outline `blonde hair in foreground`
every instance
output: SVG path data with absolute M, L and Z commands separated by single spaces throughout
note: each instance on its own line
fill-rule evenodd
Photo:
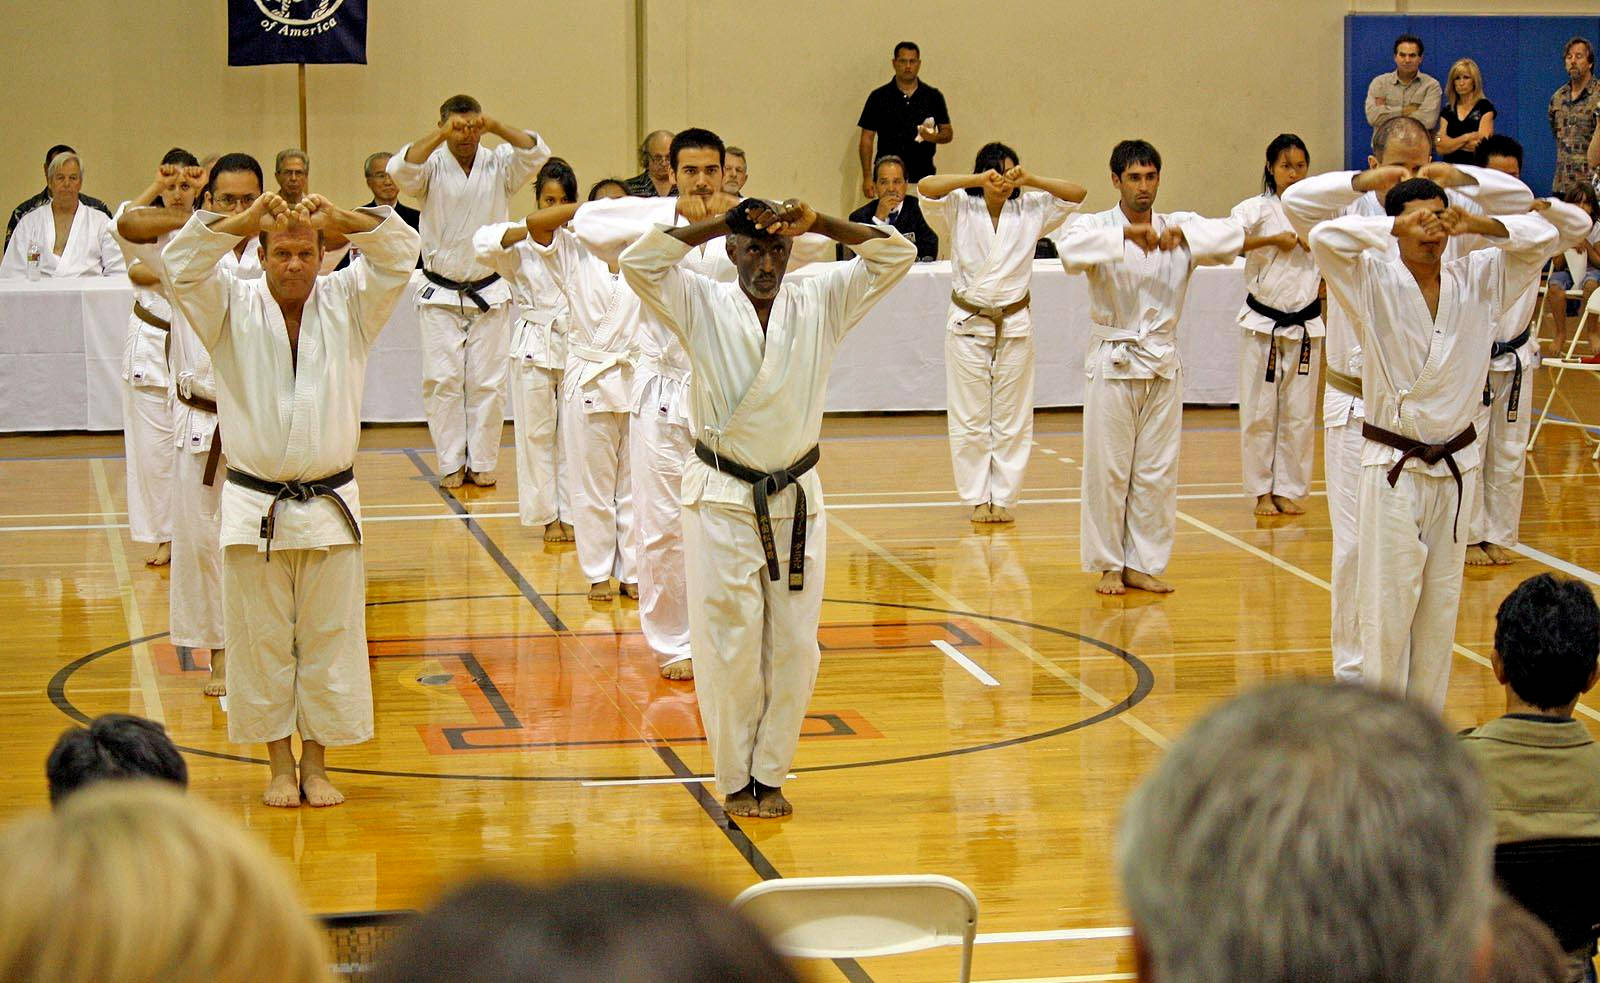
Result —
M 206 803 L 154 782 L 105 782 L 68 796 L 54 813 L 24 816 L 0 835 L 0 979 L 52 983 L 115 981 L 122 983 L 305 983 L 331 980 L 323 939 L 278 863 L 236 825 Z

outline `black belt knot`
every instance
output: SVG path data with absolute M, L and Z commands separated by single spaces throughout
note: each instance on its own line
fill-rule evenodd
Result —
M 1469 422 L 1466 428 L 1448 441 L 1440 444 L 1428 444 L 1382 428 L 1365 421 L 1362 426 L 1363 437 L 1402 452 L 1402 457 L 1387 471 L 1387 480 L 1391 487 L 1395 486 L 1408 460 L 1415 458 L 1430 466 L 1444 460 L 1456 485 L 1458 494 L 1452 530 L 1453 541 L 1457 538 L 1456 530 L 1459 523 L 1463 482 L 1462 474 L 1452 455 L 1471 445 L 1476 438 L 1475 426 Z
M 1264 377 L 1264 382 L 1275 382 L 1277 364 L 1276 335 L 1280 329 L 1293 326 L 1303 327 L 1307 322 L 1321 316 L 1321 300 L 1316 298 L 1299 311 L 1287 312 L 1271 307 L 1260 301 L 1253 294 L 1247 294 L 1246 305 L 1253 311 L 1273 321 L 1274 326 L 1270 334 L 1270 341 Z M 1305 376 L 1310 374 L 1311 352 L 1311 339 L 1308 332 L 1303 331 L 1297 375 Z
M 1514 364 L 1512 384 L 1507 403 L 1507 422 L 1513 422 L 1517 420 L 1523 372 L 1523 367 L 1519 357 Z M 1520 334 L 1510 340 L 1493 342 L 1491 349 L 1491 360 L 1504 355 L 1516 353 L 1531 338 L 1531 325 L 1524 328 Z M 1482 399 L 1484 407 L 1491 406 L 1493 399 L 1491 367 L 1491 375 L 1487 377 Z
M 791 591 L 803 591 L 806 513 L 806 498 L 803 486 L 797 480 L 820 461 L 820 446 L 815 446 L 789 467 L 772 472 L 762 472 L 722 456 L 701 441 L 696 441 L 695 454 L 704 463 L 722 473 L 730 475 L 752 486 L 757 528 L 764 552 L 769 579 L 775 581 L 781 579 L 769 507 L 769 497 L 794 484 L 797 493 L 791 542 L 790 568 L 788 586 Z
M 500 279 L 500 274 L 494 273 L 475 281 L 457 281 L 423 268 L 424 277 L 431 283 L 463 294 L 476 305 L 481 313 L 489 310 L 490 306 L 477 292 Z
M 274 497 L 261 523 L 261 538 L 266 540 L 266 555 L 269 563 L 277 508 L 284 501 L 308 502 L 315 498 L 324 497 L 332 500 L 358 544 L 362 541 L 360 529 L 348 505 L 336 490 L 354 480 L 353 466 L 323 478 L 302 481 L 274 481 L 260 478 L 229 466 L 226 479 L 241 486 Z

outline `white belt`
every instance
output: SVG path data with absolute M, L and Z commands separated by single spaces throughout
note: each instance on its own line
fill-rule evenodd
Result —
M 622 364 L 632 364 L 636 357 L 636 350 L 632 347 L 619 351 L 601 350 L 569 342 L 567 347 L 568 355 L 586 363 L 575 384 L 581 388 L 609 369 Z
M 177 390 L 186 398 L 195 398 L 216 401 L 216 394 L 214 384 L 209 380 L 203 380 L 193 372 L 180 372 L 176 384 Z
M 664 353 L 641 352 L 635 371 L 648 376 L 657 376 L 671 380 L 681 384 L 687 384 L 692 371 L 690 366 L 667 360 Z
M 543 336 L 545 359 L 555 368 L 564 367 L 566 342 L 565 332 L 556 330 L 557 320 L 541 323 L 526 317 L 519 317 L 518 322 L 522 329 L 516 332 L 514 336 L 521 339 L 523 343 L 516 345 L 512 357 L 519 360 L 528 356 L 527 339 L 530 331 Z
M 1174 346 L 1165 343 L 1151 344 L 1148 338 L 1140 332 L 1112 325 L 1091 321 L 1091 336 L 1094 340 L 1113 344 L 1127 351 L 1134 350 L 1155 360 L 1164 359 L 1174 351 Z

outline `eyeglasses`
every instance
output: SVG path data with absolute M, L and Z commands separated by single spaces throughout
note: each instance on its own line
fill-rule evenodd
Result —
M 670 163 L 671 158 L 669 154 L 648 154 L 647 157 L 650 162 L 659 163 Z
M 238 195 L 223 194 L 214 197 L 214 203 L 222 208 L 227 209 L 238 207 L 247 207 L 251 205 L 260 197 L 256 194 Z

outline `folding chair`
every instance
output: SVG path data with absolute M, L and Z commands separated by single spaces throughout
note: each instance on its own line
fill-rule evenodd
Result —
M 907 953 L 958 943 L 962 946 L 961 983 L 969 982 L 979 906 L 974 893 L 960 881 L 941 875 L 875 875 L 773 879 L 753 885 L 734 899 L 732 907 L 748 916 L 770 936 L 780 953 L 795 958 L 859 958 Z
M 1555 369 L 1546 401 L 1530 435 L 1527 449 L 1531 451 L 1543 427 L 1547 425 L 1577 427 L 1591 440 L 1600 443 L 1600 439 L 1592 433 L 1597 427 L 1574 420 L 1553 419 L 1550 411 L 1565 372 L 1574 371 L 1592 374 L 1600 371 L 1600 364 L 1588 363 L 1580 360 L 1576 354 L 1576 347 L 1591 323 L 1600 318 L 1600 290 L 1596 290 L 1590 297 L 1575 328 L 1572 340 L 1563 356 L 1541 359 L 1543 367 Z M 1600 447 L 1597 447 L 1594 457 L 1600 460 Z
M 327 934 L 330 950 L 334 958 L 332 969 L 336 977 L 343 980 L 362 981 L 369 979 L 375 968 L 377 952 L 404 927 L 419 916 L 415 910 L 392 910 L 318 915 L 318 919 Z
M 1581 299 L 1583 280 L 1587 267 L 1587 252 L 1584 246 L 1564 252 L 1568 272 L 1572 275 L 1573 287 L 1565 291 L 1554 291 L 1560 303 Z M 1534 335 L 1538 337 L 1551 302 L 1552 286 L 1547 275 L 1540 287 L 1540 302 L 1537 306 L 1534 315 Z

